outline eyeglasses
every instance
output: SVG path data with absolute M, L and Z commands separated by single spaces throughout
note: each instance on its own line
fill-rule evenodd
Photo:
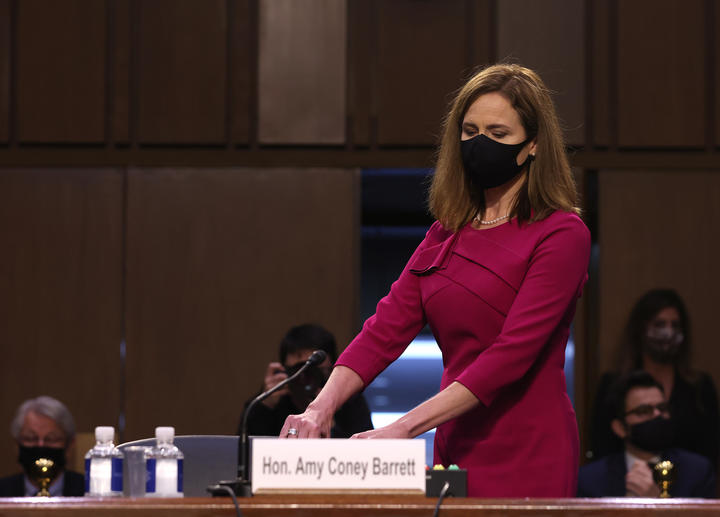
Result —
M 36 435 L 28 435 L 19 435 L 19 442 L 26 447 L 34 447 L 39 446 L 42 442 L 42 446 L 59 448 L 64 447 L 66 441 L 64 437 L 52 434 L 43 437 L 39 437 Z
M 634 414 L 640 417 L 645 417 L 652 416 L 656 410 L 661 413 L 665 414 L 669 413 L 669 402 L 662 402 L 654 405 L 652 404 L 642 404 L 632 409 L 625 412 L 625 416 L 632 414 Z

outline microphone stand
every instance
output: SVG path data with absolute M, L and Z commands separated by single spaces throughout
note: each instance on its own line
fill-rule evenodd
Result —
M 328 355 L 322 350 L 315 350 L 302 367 L 289 377 L 285 379 L 270 389 L 262 393 L 253 399 L 248 405 L 244 413 L 241 426 L 240 445 L 240 460 L 238 468 L 238 479 L 230 482 L 221 482 L 218 484 L 230 486 L 236 494 L 241 497 L 252 497 L 249 473 L 248 449 L 249 447 L 248 440 L 247 423 L 248 417 L 255 405 L 268 397 L 291 382 L 311 366 L 319 364 L 323 362 Z

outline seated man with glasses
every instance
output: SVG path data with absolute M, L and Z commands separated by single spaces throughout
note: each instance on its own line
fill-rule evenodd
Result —
M 611 429 L 624 443 L 624 452 L 609 455 L 580 468 L 578 483 L 578 497 L 659 497 L 660 488 L 653 478 L 653 467 L 658 461 L 672 461 L 674 478 L 669 488 L 670 497 L 693 497 L 716 498 L 716 479 L 713 467 L 705 457 L 682 449 L 672 448 L 676 425 L 684 424 L 672 420 L 662 387 L 648 372 L 636 371 L 618 380 L 611 393 L 615 416 L 611 423 Z
M 65 470 L 65 466 L 74 445 L 75 435 L 75 424 L 72 415 L 64 404 L 50 396 L 41 396 L 36 398 L 27 400 L 20 405 L 11 424 L 11 433 L 18 446 L 18 461 L 25 472 L 0 479 L 0 497 L 19 497 L 36 495 L 41 487 L 33 480 L 32 467 L 37 459 L 44 458 L 52 460 L 58 467 L 48 489 L 51 496 L 84 496 L 84 476 L 75 472 Z

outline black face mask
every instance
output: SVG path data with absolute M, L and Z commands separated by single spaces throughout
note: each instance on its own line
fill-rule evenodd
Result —
M 517 157 L 529 140 L 529 138 L 518 144 L 504 144 L 487 137 L 482 133 L 472 138 L 460 141 L 463 165 L 471 185 L 478 189 L 485 189 L 497 187 L 509 181 L 518 175 L 526 165 L 530 163 L 533 158 L 530 154 L 523 164 L 517 165 Z
M 44 447 L 28 447 L 19 445 L 19 451 L 18 460 L 26 473 L 32 478 L 33 469 L 36 460 L 43 458 L 51 460 L 54 462 L 56 468 L 55 472 L 59 472 L 65 467 L 66 461 L 66 452 L 64 448 Z
M 629 434 L 628 438 L 631 443 L 638 448 L 650 452 L 660 452 L 670 447 L 674 439 L 675 429 L 672 419 L 659 416 L 650 420 L 629 426 Z

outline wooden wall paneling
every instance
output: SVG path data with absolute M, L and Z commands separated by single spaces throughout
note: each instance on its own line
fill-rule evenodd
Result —
M 140 2 L 139 15 L 138 69 L 138 139 L 141 144 L 224 144 L 226 139 L 227 51 L 227 16 L 225 0 L 156 0 L 152 2 Z
M 178 433 L 232 434 L 236 431 L 244 401 L 259 389 L 267 363 L 277 358 L 277 345 L 290 326 L 309 321 L 323 324 L 336 335 L 340 347 L 347 343 L 357 329 L 359 256 L 359 174 L 358 170 L 298 169 L 171 169 L 147 170 L 137 169 L 130 172 L 128 194 L 127 343 L 127 440 L 151 435 L 155 425 L 174 425 Z
M 720 289 L 716 258 L 720 252 L 720 242 L 714 237 L 720 234 L 720 209 L 717 202 L 720 197 L 720 175 L 715 171 L 601 171 L 599 183 L 600 284 L 599 331 L 600 359 L 598 367 L 603 371 L 610 367 L 615 346 L 632 305 L 647 290 L 656 287 L 674 287 L 686 301 L 693 326 L 694 358 L 695 365 L 712 373 L 717 383 L 720 378 L 720 353 L 716 345 L 717 309 L 716 294 Z
M 469 66 L 465 78 L 469 77 L 477 68 L 496 62 L 498 58 L 497 51 L 497 3 L 489 0 L 466 0 L 466 60 Z
M 349 122 L 349 140 L 351 145 L 365 147 L 375 143 L 373 136 L 373 129 L 377 115 L 373 100 L 373 91 L 376 51 L 373 44 L 377 41 L 375 32 L 373 3 L 366 0 L 348 0 L 348 12 L 347 17 L 348 31 L 347 38 L 348 42 L 347 115 Z
M 470 69 L 479 63 L 466 62 L 468 47 L 475 38 L 482 38 L 483 34 L 468 34 L 467 17 L 469 13 L 468 4 L 463 0 L 447 0 L 443 2 L 435 2 L 408 0 L 396 0 L 392 2 L 375 2 L 378 28 L 376 85 L 378 128 L 378 141 L 381 146 L 412 146 L 433 145 L 437 143 L 442 119 L 450 103 L 454 91 L 461 86 Z
M 120 369 L 122 254 L 122 177 L 119 171 L 111 169 L 2 169 L 0 173 L 0 232 L 3 250 L 0 256 L 0 347 L 4 355 L 0 365 L 0 420 L 4 426 L 0 438 L 0 476 L 20 471 L 16 462 L 17 452 L 8 432 L 8 426 L 17 407 L 25 399 L 45 394 L 54 396 L 66 404 L 75 418 L 78 432 L 92 431 L 96 425 L 118 425 L 120 406 Z
M 713 53 L 712 68 L 710 72 L 714 74 L 713 92 L 711 93 L 715 108 L 714 113 L 714 144 L 716 148 L 720 148 L 720 96 L 717 91 L 720 86 L 720 7 L 715 1 L 714 5 L 713 19 L 713 29 L 710 35 L 714 44 Z
M 11 42 L 11 8 L 9 0 L 0 0 L 0 142 L 8 142 L 10 135 L 10 83 L 11 79 L 10 70 L 11 54 L 10 56 Z
M 576 307 L 576 314 L 573 324 L 574 353 L 573 360 L 573 389 L 574 399 L 573 404 L 578 424 L 580 443 L 580 462 L 584 464 L 585 452 L 589 447 L 590 428 L 592 409 L 592 390 L 595 386 L 592 382 L 592 376 L 588 370 L 588 365 L 592 363 L 593 353 L 589 346 L 590 342 L 588 338 L 588 312 L 593 303 L 589 299 L 592 294 L 586 285 Z M 565 379 L 568 384 L 570 379 Z
M 111 111 L 112 122 L 110 139 L 114 144 L 126 145 L 130 143 L 131 91 L 131 58 L 132 24 L 131 0 L 116 0 L 111 4 L 113 7 L 111 19 L 113 33 L 112 66 L 110 92 L 112 96 Z
M 251 7 L 251 0 L 234 0 L 228 4 L 231 8 L 229 14 L 230 26 L 229 71 L 231 79 L 230 90 L 230 102 L 227 108 L 230 122 L 231 141 L 235 144 L 247 145 L 256 131 L 257 119 L 256 109 L 257 99 L 257 11 Z
M 106 40 L 106 3 L 95 0 L 26 0 L 17 3 L 17 100 L 18 138 L 19 142 L 64 143 L 101 143 L 105 138 Z
M 590 380 L 587 370 L 587 365 L 590 364 L 592 355 L 591 348 L 590 330 L 592 326 L 589 316 L 589 311 L 593 305 L 595 294 L 593 288 L 596 279 L 592 277 L 591 265 L 588 270 L 589 278 L 585 285 L 581 296 L 577 303 L 575 317 L 573 322 L 572 335 L 574 343 L 573 368 L 573 383 L 574 407 L 578 421 L 581 444 L 581 451 L 585 451 L 588 433 L 587 427 L 590 404 L 588 404 L 588 384 Z M 580 205 L 583 210 L 583 218 L 588 226 L 591 226 L 587 219 L 587 208 L 589 203 L 586 199 L 588 174 L 583 169 L 572 168 L 580 197 Z M 583 457 L 581 452 L 581 462 Z
M 553 96 L 567 143 L 575 145 L 583 145 L 585 140 L 585 20 L 584 3 L 576 0 L 553 0 L 541 2 L 530 0 L 520 0 L 512 2 L 498 2 L 498 59 L 514 61 L 537 71 L 550 89 L 554 92 Z
M 346 84 L 346 0 L 306 0 L 300 3 L 293 0 L 260 0 L 259 71 L 259 141 L 263 144 L 344 144 L 346 129 L 345 92 Z
M 616 6 L 613 0 L 609 2 L 604 0 L 588 0 L 589 22 L 586 26 L 591 34 L 587 58 L 591 61 L 590 80 L 587 86 L 590 97 L 589 110 L 590 126 L 590 135 L 591 141 L 587 142 L 588 146 L 603 147 L 609 147 L 615 141 L 611 136 L 616 130 L 614 124 L 617 108 L 612 102 L 613 94 L 617 90 L 614 81 L 616 69 L 616 63 L 611 60 L 616 55 L 611 52 L 611 46 L 615 44 L 617 39 L 610 29 L 615 26 L 611 22 L 611 17 L 614 12 L 610 6 Z
M 705 80 L 706 50 L 704 0 L 690 0 L 680 3 L 670 0 L 623 0 L 618 3 L 618 129 L 619 145 L 626 147 L 703 147 L 705 143 Z

